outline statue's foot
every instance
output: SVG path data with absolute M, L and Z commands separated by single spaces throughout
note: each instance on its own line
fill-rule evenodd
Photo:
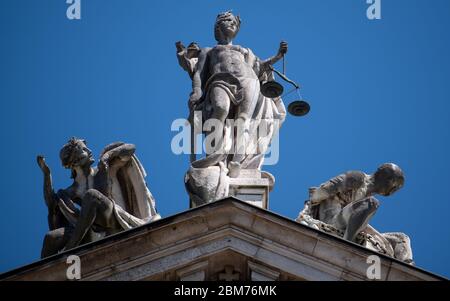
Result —
M 231 178 L 235 178 L 239 177 L 239 176 L 241 169 L 241 164 L 237 162 L 233 161 L 231 161 L 230 163 L 229 161 L 228 167 L 229 171 L 228 176 Z

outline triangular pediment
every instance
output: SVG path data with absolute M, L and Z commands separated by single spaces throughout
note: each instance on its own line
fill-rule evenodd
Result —
M 132 229 L 51 257 L 1 275 L 4 280 L 66 280 L 67 260 L 68 255 L 79 255 L 81 266 L 81 280 L 367 280 L 368 256 L 379 255 L 381 266 L 381 280 L 440 280 L 440 277 L 320 231 L 315 230 L 263 209 L 253 206 L 234 198 L 227 198 L 136 228 Z

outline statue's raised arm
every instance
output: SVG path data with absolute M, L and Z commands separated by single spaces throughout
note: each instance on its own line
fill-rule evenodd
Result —
M 265 60 L 261 62 L 260 71 L 260 73 L 271 71 L 271 66 L 272 66 L 284 57 L 288 50 L 288 43 L 285 41 L 281 41 L 280 44 L 278 51 L 276 55 Z
M 189 44 L 187 48 L 183 45 L 181 41 L 176 42 L 177 58 L 180 66 L 187 72 L 191 79 L 193 77 L 201 50 L 197 43 L 193 42 Z
M 43 187 L 44 197 L 46 204 L 49 209 L 54 207 L 56 203 L 56 195 L 53 188 L 52 181 L 51 173 L 50 169 L 45 161 L 45 160 L 44 156 L 40 155 L 37 156 L 37 161 L 38 165 L 43 173 L 44 179 Z

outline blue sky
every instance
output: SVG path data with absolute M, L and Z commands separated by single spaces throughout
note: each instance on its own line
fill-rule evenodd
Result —
M 286 59 L 287 75 L 302 84 L 302 94 L 311 104 L 311 113 L 305 118 L 288 117 L 280 132 L 280 159 L 278 164 L 265 168 L 276 176 L 276 186 L 270 197 L 270 210 L 294 219 L 302 208 L 308 189 L 346 170 L 374 171 L 381 162 L 396 162 L 406 173 L 406 183 L 403 189 L 390 198 L 380 198 L 382 205 L 372 221 L 373 226 L 382 232 L 403 231 L 411 237 L 417 266 L 450 277 L 449 185 L 450 73 L 450 2 L 446 0 L 410 0 L 382 1 L 382 20 L 370 21 L 366 18 L 366 0 L 226 1 L 208 1 L 82 0 L 82 20 L 72 21 L 66 19 L 66 0 L 2 0 L 0 4 L 0 125 L 1 141 L 0 155 L 3 171 L 0 176 L 2 192 L 0 228 L 0 272 L 38 260 L 43 237 L 47 230 L 46 209 L 42 194 L 42 175 L 35 162 L 36 154 L 44 154 L 52 170 L 55 188 L 61 188 L 70 185 L 70 173 L 60 166 L 58 155 L 60 147 L 72 136 L 84 137 L 96 156 L 107 143 L 120 140 L 136 144 L 138 155 L 148 172 L 148 183 L 163 217 L 186 210 L 189 205 L 182 178 L 188 167 L 188 155 L 173 155 L 170 145 L 174 133 L 169 129 L 173 120 L 187 116 L 187 101 L 191 86 L 189 77 L 177 64 L 174 43 L 179 40 L 187 44 L 194 40 L 202 46 L 214 45 L 213 24 L 217 13 L 230 9 L 241 15 L 243 22 L 235 43 L 251 48 L 256 55 L 264 59 L 276 53 L 280 40 L 289 41 L 289 51 Z

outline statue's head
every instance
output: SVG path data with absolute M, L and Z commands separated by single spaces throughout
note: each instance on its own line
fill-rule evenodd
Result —
M 240 17 L 232 14 L 230 10 L 227 12 L 221 13 L 217 16 L 214 29 L 214 33 L 216 41 L 221 42 L 234 39 L 239 31 L 241 22 Z
M 396 165 L 392 163 L 385 163 L 380 166 L 373 175 L 374 179 L 375 187 L 376 192 L 383 196 L 387 196 L 391 195 L 398 190 L 403 187 L 404 183 L 404 175 L 402 170 Z
M 87 148 L 86 141 L 82 139 L 78 139 L 73 136 L 62 148 L 60 152 L 60 157 L 63 167 L 72 169 L 76 167 L 90 166 L 94 161 L 91 150 Z

